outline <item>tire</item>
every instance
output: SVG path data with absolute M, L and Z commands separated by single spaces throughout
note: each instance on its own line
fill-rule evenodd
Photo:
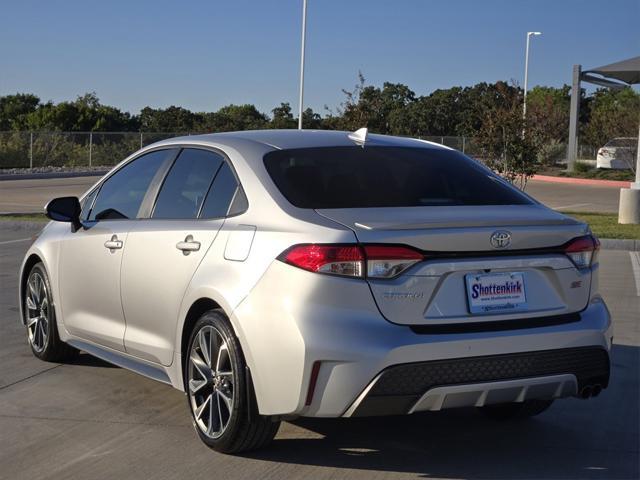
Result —
M 202 441 L 209 447 L 221 453 L 238 453 L 261 448 L 270 443 L 277 433 L 280 422 L 272 417 L 259 415 L 250 377 L 239 343 L 227 318 L 221 310 L 215 309 L 204 313 L 193 327 L 185 355 L 184 368 L 185 390 L 195 430 Z
M 52 298 L 52 292 L 48 276 L 43 264 L 39 262 L 32 267 L 27 278 L 23 301 L 23 313 L 26 326 L 28 342 L 34 355 L 43 361 L 61 363 L 72 359 L 78 354 L 78 350 L 61 341 L 59 337 L 55 308 Z
M 489 405 L 480 408 L 482 413 L 489 418 L 500 421 L 515 420 L 520 420 L 532 417 L 542 413 L 548 409 L 552 404 L 554 400 L 546 400 L 532 399 L 519 403 L 513 403 Z

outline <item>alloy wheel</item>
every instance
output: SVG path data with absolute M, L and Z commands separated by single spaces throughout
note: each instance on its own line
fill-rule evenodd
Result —
M 227 340 L 219 330 L 212 326 L 204 326 L 198 332 L 192 343 L 189 355 L 188 382 L 188 393 L 194 419 L 199 429 L 208 437 L 213 439 L 218 438 L 223 434 L 227 427 L 231 418 L 234 402 L 234 372 Z
M 46 347 L 49 336 L 51 305 L 49 297 L 49 293 L 43 277 L 40 272 L 34 271 L 29 277 L 27 284 L 27 289 L 25 302 L 26 310 L 28 335 L 31 346 L 37 353 L 41 353 Z

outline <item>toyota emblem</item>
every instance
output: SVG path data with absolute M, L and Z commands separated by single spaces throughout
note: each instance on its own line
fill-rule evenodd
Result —
M 497 249 L 501 249 L 506 248 L 511 245 L 511 232 L 504 230 L 499 230 L 494 232 L 493 232 L 490 238 L 490 242 L 493 247 Z

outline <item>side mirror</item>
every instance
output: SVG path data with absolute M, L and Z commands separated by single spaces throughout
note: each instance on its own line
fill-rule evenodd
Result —
M 68 222 L 72 224 L 74 231 L 81 227 L 80 219 L 81 207 L 77 197 L 60 197 L 52 200 L 45 206 L 46 216 L 52 220 L 62 222 Z

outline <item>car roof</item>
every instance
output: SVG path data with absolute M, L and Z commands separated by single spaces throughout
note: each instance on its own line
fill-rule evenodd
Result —
M 172 138 L 158 143 L 163 145 L 185 143 L 192 143 L 228 146 L 241 150 L 247 142 L 261 144 L 272 149 L 287 149 L 350 146 L 361 145 L 348 137 L 353 132 L 321 130 L 290 130 L 250 130 L 244 131 L 215 133 Z M 412 147 L 450 149 L 448 147 L 418 139 L 372 134 L 368 134 L 364 145 L 381 146 Z

